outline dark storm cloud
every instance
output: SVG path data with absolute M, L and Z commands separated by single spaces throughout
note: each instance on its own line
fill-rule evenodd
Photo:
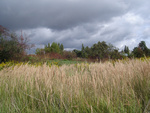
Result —
M 42 47 L 48 43 L 57 42 L 64 44 L 65 48 L 72 49 L 76 48 L 77 49 L 81 48 L 82 42 L 86 46 L 91 46 L 99 41 L 106 41 L 107 43 L 111 43 L 121 49 L 126 45 L 131 49 L 136 46 L 141 40 L 145 40 L 149 44 L 148 47 L 150 47 L 150 32 L 149 34 L 150 26 L 150 9 L 149 11 L 150 1 L 148 0 L 0 0 L 0 24 L 7 28 L 11 30 L 16 30 L 17 34 L 20 35 L 22 30 L 30 38 L 30 42 L 37 46 L 32 49 L 34 52 L 36 47 Z
M 117 2 L 119 0 L 110 0 L 112 1 L 106 0 L 83 0 L 77 1 L 79 0 L 74 1 L 64 0 L 1 0 L 0 3 L 0 21 L 2 25 L 8 27 L 12 29 L 17 29 L 43 27 L 48 27 L 52 29 L 60 30 L 80 25 L 80 24 L 94 22 L 102 22 L 110 20 L 112 17 L 117 16 L 123 13 L 124 13 L 126 7 L 125 4 Z

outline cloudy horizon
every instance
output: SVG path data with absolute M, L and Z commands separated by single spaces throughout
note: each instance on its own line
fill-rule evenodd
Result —
M 0 25 L 4 26 L 10 30 L 15 31 L 19 35 L 22 30 L 30 39 L 30 43 L 33 43 L 36 47 L 30 50 L 30 54 L 38 47 L 44 47 L 45 44 L 55 42 L 64 44 L 65 49 L 71 50 L 72 49 L 81 49 L 82 42 L 86 46 L 91 46 L 99 41 L 104 41 L 112 44 L 121 50 L 126 44 L 131 50 L 137 46 L 140 41 L 145 41 L 147 46 L 150 48 L 150 9 L 149 11 L 150 1 L 148 0 L 104 0 L 29 0 L 0 0 Z

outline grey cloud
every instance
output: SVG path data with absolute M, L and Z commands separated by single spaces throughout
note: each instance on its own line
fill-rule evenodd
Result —
M 136 14 L 138 14 L 146 18 L 149 17 L 150 12 L 149 8 L 150 4 L 150 1 L 148 0 L 124 0 L 124 2 L 128 7 L 129 10 L 127 11 L 134 12 Z
M 20 35 L 21 28 L 30 38 L 30 41 L 36 45 L 36 47 L 44 47 L 45 44 L 54 42 L 63 43 L 65 48 L 74 49 L 72 48 L 80 49 L 83 42 L 84 46 L 91 46 L 99 41 L 106 41 L 107 43 L 111 43 L 121 49 L 125 44 L 131 48 L 136 47 L 140 40 L 145 40 L 149 42 L 150 45 L 150 36 L 149 32 L 150 26 L 150 12 L 149 8 L 150 4 L 150 1 L 146 0 L 102 0 L 0 0 L 0 24 L 12 30 L 17 30 L 17 33 Z M 35 48 L 31 50 L 35 50 Z
M 143 28 L 144 30 L 142 36 L 143 39 L 150 39 L 150 27 Z
M 48 27 L 52 29 L 61 30 L 77 26 L 83 23 L 94 22 L 102 22 L 110 20 L 113 16 L 118 16 L 124 13 L 125 9 L 125 4 L 117 2 L 119 0 L 112 0 L 111 2 L 107 0 L 103 1 L 99 0 L 89 0 L 87 1 L 83 0 L 75 2 L 73 2 L 66 0 L 61 0 L 63 1 L 57 0 L 33 0 L 29 1 L 21 0 L 1 0 L 0 3 L 0 22 L 5 26 L 12 29 L 28 28 L 43 27 Z
M 81 47 L 82 43 L 83 43 L 88 46 L 90 42 L 91 44 L 92 42 L 88 40 L 92 37 L 90 36 L 96 33 L 97 30 L 97 32 L 101 29 L 97 28 L 99 27 L 95 28 L 95 25 L 91 25 L 93 24 L 87 26 L 90 28 L 90 33 L 89 30 L 85 29 L 86 28 L 84 27 L 88 25 L 83 26 L 78 26 L 71 29 L 68 29 L 60 31 L 54 30 L 47 28 L 41 28 L 25 30 L 22 31 L 28 34 L 28 37 L 33 37 L 30 40 L 36 45 L 40 44 L 45 45 L 48 43 L 56 42 L 61 43 L 63 43 L 66 49 L 67 48 L 75 48 L 79 49 Z M 21 31 L 18 31 L 18 35 L 20 32 Z M 92 30 L 93 29 L 95 30 Z

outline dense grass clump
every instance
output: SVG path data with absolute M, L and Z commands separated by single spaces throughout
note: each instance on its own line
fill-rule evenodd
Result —
M 0 72 L 0 112 L 3 113 L 10 112 L 14 113 L 18 112 L 25 113 L 39 113 L 43 112 L 48 113 L 60 112 L 61 113 L 66 112 L 70 113 L 75 112 L 84 113 L 82 112 L 101 113 L 139 113 L 146 112 L 150 111 L 150 60 L 147 59 L 143 60 L 126 60 L 114 62 L 96 63 L 90 63 L 92 64 L 85 63 L 57 66 L 59 65 L 53 65 L 49 66 L 46 63 L 38 66 L 31 65 L 27 63 L 25 64 L 15 65 L 3 68 Z

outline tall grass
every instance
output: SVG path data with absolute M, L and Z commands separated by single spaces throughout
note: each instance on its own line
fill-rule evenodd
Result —
M 85 112 L 98 113 L 139 113 L 146 112 L 150 111 L 150 102 L 148 102 L 150 99 L 150 60 L 125 60 L 112 63 L 111 62 L 87 64 L 87 63 L 68 65 L 64 65 L 60 67 L 54 65 L 50 67 L 45 64 L 41 66 L 37 66 L 25 64 L 6 68 L 0 71 L 0 113 L 5 113 L 9 112 L 14 113 L 20 112 L 18 113 L 39 113 L 43 112 L 48 113 L 60 112 L 61 113 L 66 112 L 70 113 L 77 112 L 81 113 Z

